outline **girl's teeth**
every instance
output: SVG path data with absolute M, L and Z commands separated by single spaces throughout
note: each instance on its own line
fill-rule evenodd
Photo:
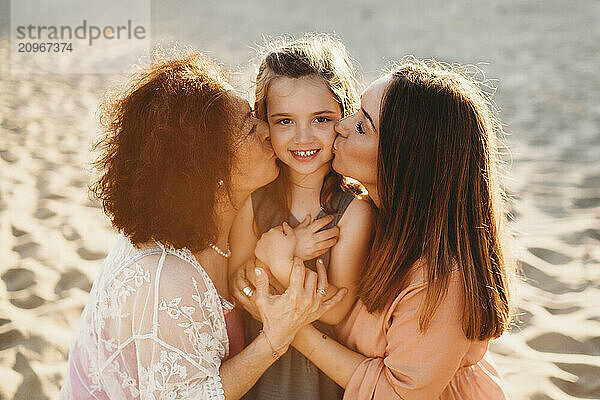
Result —
M 292 151 L 293 153 L 302 157 L 307 157 L 312 155 L 316 153 L 319 150 L 313 150 L 309 151 Z

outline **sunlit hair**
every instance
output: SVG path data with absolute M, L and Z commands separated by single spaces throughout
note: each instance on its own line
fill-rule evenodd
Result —
M 437 63 L 408 60 L 391 72 L 391 81 L 383 97 L 380 115 L 377 187 L 380 203 L 373 248 L 359 286 L 359 295 L 370 313 L 383 310 L 405 286 L 409 270 L 420 258 L 425 261 L 428 286 L 425 302 L 421 307 L 420 330 L 425 331 L 447 291 L 450 273 L 455 268 L 459 268 L 464 290 L 463 330 L 469 339 L 485 339 L 501 336 L 509 320 L 509 282 L 512 268 L 503 251 L 503 231 L 504 217 L 498 169 L 497 134 L 502 132 L 485 96 L 476 83 L 455 68 Z
M 277 79 L 281 77 L 295 78 L 308 77 L 313 77 L 325 83 L 330 90 L 334 99 L 339 103 L 342 116 L 350 115 L 359 108 L 359 99 L 355 86 L 355 70 L 342 42 L 333 36 L 325 34 L 306 34 L 300 40 L 288 41 L 284 38 L 277 40 L 268 40 L 259 51 L 261 61 L 259 66 L 255 84 L 255 111 L 256 117 L 268 122 L 267 113 L 267 98 L 270 85 Z M 278 160 L 280 167 L 280 173 L 274 184 L 277 188 L 276 192 L 279 197 L 275 202 L 280 205 L 279 210 L 265 210 L 272 215 L 283 210 L 285 215 L 289 215 L 290 211 L 289 196 L 289 174 L 287 167 Z M 332 169 L 324 180 L 320 195 L 321 206 L 328 212 L 328 201 L 334 194 L 342 189 L 342 177 Z M 259 227 L 261 231 L 270 227 Z M 265 218 L 264 221 L 271 221 L 271 218 Z
M 215 195 L 221 179 L 225 188 L 229 188 L 232 147 L 232 105 L 225 94 L 228 87 L 225 71 L 208 58 L 187 48 L 168 51 L 158 49 L 150 59 L 136 65 L 126 84 L 108 93 L 99 109 L 99 120 L 106 134 L 95 144 L 95 149 L 102 153 L 94 164 L 101 174 L 100 178 L 89 188 L 101 202 L 114 227 L 128 237 L 135 245 L 154 240 L 179 248 L 186 248 L 196 251 L 206 247 L 208 243 L 215 240 L 218 234 L 215 219 Z

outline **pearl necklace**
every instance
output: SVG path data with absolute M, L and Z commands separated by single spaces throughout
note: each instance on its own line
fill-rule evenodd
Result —
M 215 245 L 211 243 L 209 243 L 209 247 L 211 248 L 218 254 L 225 258 L 230 258 L 231 256 L 231 250 L 229 249 L 229 245 L 227 245 L 227 252 L 225 252 Z

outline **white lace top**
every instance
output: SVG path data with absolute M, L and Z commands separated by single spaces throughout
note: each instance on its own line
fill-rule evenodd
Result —
M 59 399 L 224 399 L 219 372 L 221 361 L 227 357 L 229 350 L 228 338 L 220 298 L 208 275 L 189 251 L 175 249 L 159 245 L 155 249 L 136 249 L 126 237 L 120 236 L 115 246 L 106 259 L 91 291 L 89 301 L 83 312 L 70 349 L 68 371 Z

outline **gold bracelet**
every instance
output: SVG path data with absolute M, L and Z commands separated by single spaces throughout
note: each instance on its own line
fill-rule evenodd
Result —
M 323 334 L 322 332 L 321 337 L 323 340 L 319 342 L 319 343 L 315 345 L 307 357 L 310 361 L 312 355 L 316 349 L 322 345 L 328 338 L 328 337 L 324 332 Z
M 269 345 L 272 351 L 272 353 L 271 353 L 274 359 L 278 359 L 283 353 L 280 355 L 278 351 L 279 350 L 275 350 L 271 342 L 265 332 L 261 329 L 259 332 L 260 335 L 262 333 L 265 339 Z

